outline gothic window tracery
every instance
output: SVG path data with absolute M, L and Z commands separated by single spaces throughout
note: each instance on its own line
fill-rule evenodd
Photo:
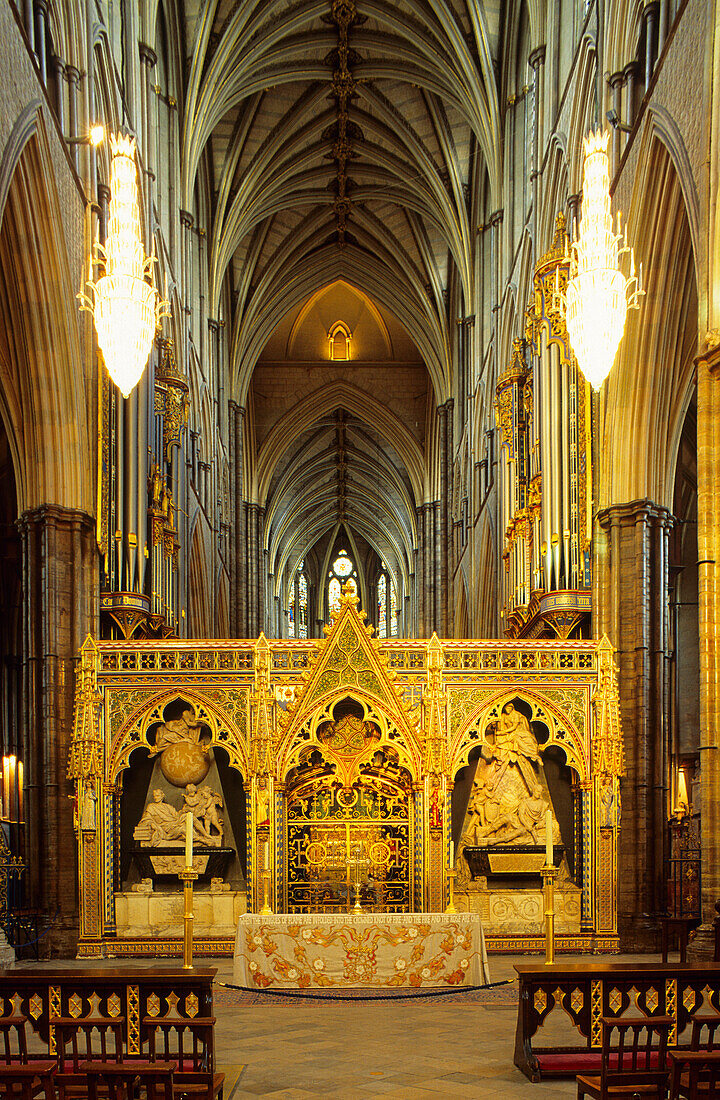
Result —
M 351 357 L 351 333 L 349 328 L 343 321 L 339 320 L 331 327 L 329 334 L 329 347 L 330 359 L 334 361 L 348 361 Z
M 308 635 L 308 584 L 307 577 L 304 571 L 304 560 L 301 560 L 298 566 L 291 585 L 288 607 L 288 638 L 307 639 Z
M 341 549 L 338 555 L 332 563 L 328 576 L 328 606 L 330 613 L 336 612 L 339 606 L 343 585 L 348 585 L 349 595 L 358 596 L 357 572 L 354 564 L 346 550 Z

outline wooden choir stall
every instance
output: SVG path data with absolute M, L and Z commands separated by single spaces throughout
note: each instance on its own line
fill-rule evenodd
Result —
M 85 642 L 78 667 L 76 717 L 68 771 L 75 782 L 81 906 L 80 957 L 178 955 L 182 946 L 186 822 L 191 822 L 195 952 L 204 955 L 236 954 L 236 977 L 242 985 L 475 985 L 487 980 L 484 940 L 493 951 L 538 951 L 544 949 L 543 868 L 554 867 L 557 951 L 617 952 L 616 889 L 622 746 L 612 648 L 606 637 L 599 641 L 497 641 L 375 640 L 353 595 L 346 594 L 323 640 L 294 640 Z

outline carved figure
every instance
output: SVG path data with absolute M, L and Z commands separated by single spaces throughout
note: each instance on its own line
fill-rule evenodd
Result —
M 429 816 L 430 820 L 430 827 L 434 829 L 438 829 L 442 828 L 442 811 L 439 802 L 438 788 L 434 787 L 432 791 Z
M 151 756 L 163 751 L 170 746 L 185 742 L 195 745 L 199 745 L 202 729 L 202 723 L 196 719 L 194 712 L 191 708 L 186 708 L 179 718 L 168 721 L 158 727 L 155 744 L 150 751 Z
M 160 789 L 155 789 L 152 794 L 152 801 L 148 803 L 140 820 L 134 831 L 134 839 L 139 840 L 142 846 L 159 847 L 170 841 L 184 840 L 185 832 L 185 818 L 176 808 L 165 802 L 164 792 Z
M 261 781 L 256 790 L 256 824 L 259 826 L 264 826 L 269 824 L 269 817 L 270 813 L 269 808 L 270 797 L 266 782 Z
M 189 811 L 193 816 L 193 835 L 202 843 L 219 847 L 222 841 L 222 829 L 219 825 L 219 835 L 215 835 L 210 832 L 205 820 L 208 797 L 203 791 L 208 791 L 214 800 L 219 800 L 219 796 L 206 787 L 200 792 L 194 783 L 189 783 L 185 789 L 183 815 Z M 217 806 L 217 801 L 213 804 Z
M 82 830 L 93 831 L 96 829 L 96 811 L 97 795 L 95 787 L 95 781 L 93 777 L 89 777 L 85 782 L 83 795 L 82 806 L 80 817 L 80 826 Z
M 204 799 L 204 808 L 202 814 L 202 819 L 208 834 L 213 826 L 222 835 L 224 826 L 224 822 L 218 815 L 218 809 L 222 807 L 223 803 L 218 793 L 214 791 L 207 785 L 204 785 L 199 788 L 198 794 Z
M 500 717 L 495 726 L 495 743 L 491 746 L 485 744 L 483 754 L 487 760 L 496 762 L 497 774 L 496 784 L 498 784 L 509 767 L 515 765 L 522 776 L 529 794 L 532 790 L 537 778 L 534 767 L 540 760 L 538 745 L 525 715 L 516 710 L 512 701 L 503 706 Z

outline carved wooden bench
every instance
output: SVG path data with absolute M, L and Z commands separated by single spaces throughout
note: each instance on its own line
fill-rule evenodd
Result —
M 592 959 L 585 963 L 565 964 L 561 962 L 548 965 L 539 962 L 515 965 L 519 981 L 519 1001 L 514 1062 L 533 1082 L 548 1077 L 574 1077 L 579 1073 L 597 1073 L 601 1067 L 602 1017 L 618 1017 L 628 1012 L 671 1017 L 676 1021 L 670 1037 L 670 1047 L 676 1047 L 679 1037 L 697 1013 L 720 1013 L 720 964 L 697 965 L 677 963 L 605 963 Z M 554 1010 L 564 1013 L 569 1029 L 576 1029 L 585 1040 L 585 1045 L 533 1045 L 537 1032 Z
M 160 1023 L 166 1017 L 207 1018 L 213 1016 L 212 987 L 216 971 L 215 967 L 195 967 L 187 971 L 180 966 L 140 967 L 131 969 L 72 966 L 52 968 L 26 966 L 0 972 L 0 1016 L 25 1015 L 29 1027 L 38 1034 L 47 1046 L 48 1053 L 55 1056 L 56 1048 L 53 1020 L 78 1020 L 94 1017 L 124 1020 L 124 1054 L 129 1057 L 142 1057 L 143 1021 L 154 1018 Z M 212 1029 L 207 1041 L 202 1069 L 215 1070 L 214 1033 Z

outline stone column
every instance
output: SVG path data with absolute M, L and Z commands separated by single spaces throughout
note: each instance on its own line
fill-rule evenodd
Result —
M 246 510 L 244 496 L 244 442 L 243 438 L 245 409 L 230 401 L 229 412 L 230 434 L 230 455 L 231 473 L 230 482 L 231 502 L 230 511 L 232 523 L 230 565 L 230 629 L 233 637 L 247 637 L 247 553 Z
M 84 513 L 49 504 L 24 513 L 18 521 L 23 551 L 23 724 L 21 741 L 25 760 L 28 882 L 31 903 L 42 910 L 51 927 L 41 944 L 47 955 L 72 955 L 76 951 L 78 932 L 77 859 L 71 800 L 73 788 L 67 777 L 68 752 L 73 725 L 75 659 L 88 631 L 97 632 L 98 604 L 98 565 L 94 520 Z
M 592 632 L 598 637 L 606 632 L 615 648 L 627 773 L 622 782 L 622 817 L 619 838 L 618 920 L 623 950 L 646 950 L 657 946 L 656 914 L 665 907 L 665 844 L 667 817 L 667 704 L 669 693 L 668 616 L 668 538 L 673 519 L 668 511 L 646 499 L 612 506 L 599 513 L 596 534 L 597 610 Z
M 720 496 L 720 342 L 698 358 L 697 425 L 699 643 L 700 675 L 700 748 L 701 792 L 700 815 L 702 878 L 702 923 L 691 945 L 690 955 L 694 960 L 712 959 L 714 947 L 712 921 L 715 915 L 714 905 L 720 898 L 720 533 L 718 503 Z
M 543 117 L 544 65 L 546 53 L 546 47 L 543 43 L 530 53 L 528 63 L 533 71 L 533 132 L 531 177 L 533 210 L 532 215 L 532 231 L 533 261 L 537 262 L 540 252 L 538 237 L 540 160 L 541 136 L 540 131 L 542 124 Z
M 623 71 L 618 71 L 610 76 L 608 81 L 612 92 L 612 105 L 617 117 L 618 124 L 622 122 L 622 92 L 625 79 Z M 616 125 L 612 131 L 611 179 L 617 173 L 620 163 L 622 152 L 621 138 L 623 133 Z
M 440 499 L 439 503 L 440 529 L 436 552 L 439 556 L 439 576 L 440 602 L 438 620 L 435 628 L 445 637 L 449 636 L 453 604 L 452 593 L 453 583 L 451 494 L 452 488 L 453 438 L 453 423 L 454 401 L 450 399 L 437 409 L 440 420 L 439 445 L 440 455 Z
M 80 72 L 75 66 L 65 65 L 65 77 L 68 83 L 68 133 L 70 137 L 78 137 L 78 88 L 80 77 Z M 76 171 L 78 167 L 78 144 L 72 144 L 69 149 L 69 153 Z

